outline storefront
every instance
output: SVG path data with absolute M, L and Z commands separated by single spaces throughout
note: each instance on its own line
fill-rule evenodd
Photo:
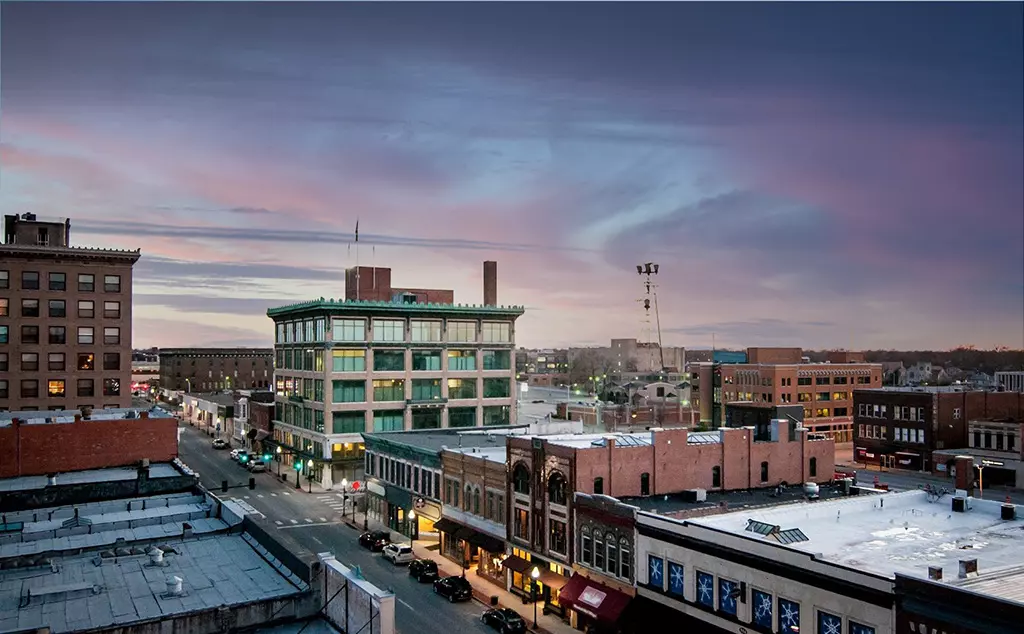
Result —
M 437 521 L 441 519 L 441 507 L 438 503 L 427 500 L 421 497 L 417 497 L 414 501 L 414 510 L 417 529 L 418 539 L 422 540 L 426 539 L 430 539 L 438 536 L 438 530 L 435 525 Z
M 560 564 L 542 559 L 525 550 L 513 548 L 513 552 L 501 563 L 507 571 L 509 591 L 522 597 L 525 603 L 533 599 L 532 583 L 534 579 L 532 571 L 537 570 L 537 581 L 536 598 L 543 601 L 544 614 L 550 613 L 565 617 L 565 612 L 559 598 L 559 591 L 570 581 L 567 574 L 570 570 Z
M 624 611 L 633 599 L 630 595 L 598 582 L 583 575 L 576 573 L 560 591 L 560 601 L 569 613 L 570 623 L 574 628 L 582 631 L 602 633 L 615 633 L 621 629 L 620 621 Z
M 370 480 L 366 482 L 366 514 L 369 520 L 387 524 L 388 519 L 388 505 L 386 499 L 386 491 L 384 486 L 378 482 Z
M 463 525 L 448 518 L 441 518 L 433 525 L 440 535 L 442 555 L 468 570 L 475 568 L 476 574 L 501 587 L 505 586 L 504 570 L 502 564 L 505 547 L 504 542 L 496 537 Z

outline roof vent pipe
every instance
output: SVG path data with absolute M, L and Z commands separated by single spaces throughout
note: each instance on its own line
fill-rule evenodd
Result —
M 150 563 L 155 566 L 162 565 L 164 560 L 164 554 L 163 550 L 154 547 L 149 551 Z
M 166 579 L 167 589 L 167 595 L 181 595 L 183 591 L 183 579 L 178 576 L 173 576 Z

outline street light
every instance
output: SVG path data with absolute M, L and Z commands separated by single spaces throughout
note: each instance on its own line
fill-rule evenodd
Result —
M 345 515 L 345 511 L 347 507 L 348 503 L 348 482 L 347 478 L 343 478 L 341 483 L 343 490 L 343 509 L 342 518 L 344 521 Z M 354 507 L 353 509 L 353 523 L 354 521 Z
M 531 572 L 531 597 L 534 607 L 533 629 L 537 630 L 538 624 L 537 605 L 538 599 L 537 595 L 538 591 L 538 580 L 540 576 L 540 571 L 538 567 L 534 566 Z
M 278 476 L 281 477 L 281 469 L 282 455 L 283 451 L 281 446 L 276 447 L 276 454 L 277 454 L 276 458 L 278 465 Z
M 410 510 L 407 516 L 408 525 L 409 531 L 409 536 L 411 541 L 415 540 L 415 530 L 416 514 L 414 510 Z
M 309 459 L 306 464 L 307 468 L 307 480 L 309 489 L 308 489 L 311 495 L 312 477 L 312 469 L 314 463 L 312 459 Z

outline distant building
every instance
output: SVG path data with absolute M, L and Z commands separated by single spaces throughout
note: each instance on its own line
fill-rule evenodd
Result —
M 665 347 L 653 342 L 649 343 L 639 342 L 635 339 L 612 339 L 610 349 L 614 364 L 613 372 L 618 373 L 631 372 L 652 373 L 664 371 L 682 371 L 686 364 L 684 347 Z
M 231 391 L 237 389 L 267 389 L 271 387 L 274 368 L 274 350 L 269 348 L 178 348 L 159 350 L 159 378 L 161 389 L 170 391 L 195 392 Z
M 994 373 L 994 380 L 1004 391 L 1019 392 L 1024 392 L 1024 371 L 1005 371 Z
M 235 396 L 230 393 L 209 392 L 211 393 L 187 393 L 182 395 L 181 414 L 182 420 L 197 428 L 208 435 L 229 440 L 234 436 Z
M 452 304 L 450 291 L 431 289 L 391 289 L 389 269 L 386 279 L 378 270 L 376 281 L 368 281 L 366 270 L 359 269 L 360 298 L 372 287 L 375 299 L 354 299 L 355 290 L 347 285 L 346 301 L 320 299 L 267 310 L 275 325 L 277 407 L 273 438 L 292 461 L 301 462 L 304 477 L 309 469 L 326 489 L 346 478 L 353 481 L 362 474 L 362 433 L 503 425 L 513 423 L 518 394 L 514 368 L 515 320 L 524 313 L 523 307 Z M 484 298 L 496 298 L 496 267 L 484 262 Z M 356 271 L 348 271 L 347 284 L 355 282 Z M 447 300 L 443 304 L 423 299 Z
M 70 246 L 70 219 L 43 219 L 28 213 L 5 216 L 4 244 L 0 245 L 0 410 L 62 410 L 83 407 L 127 407 L 131 405 L 132 307 L 132 269 L 141 252 Z

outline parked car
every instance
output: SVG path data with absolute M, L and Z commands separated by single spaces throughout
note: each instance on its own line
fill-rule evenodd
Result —
M 435 580 L 433 587 L 434 593 L 446 598 L 449 602 L 468 601 L 472 599 L 472 587 L 469 581 L 463 577 L 459 576 L 451 576 Z
M 404 565 L 409 564 L 416 559 L 416 558 L 411 546 L 402 544 L 392 544 L 386 545 L 381 551 L 383 558 L 390 561 L 396 565 Z
M 250 454 L 245 450 L 241 450 L 235 458 L 238 464 L 245 466 L 252 460 L 254 459 L 254 456 Z
M 359 536 L 359 544 L 364 547 L 374 552 L 379 552 L 387 545 L 391 543 L 389 531 L 368 531 Z
M 483 623 L 497 630 L 503 634 L 523 634 L 526 630 L 526 622 L 516 611 L 510 608 L 496 608 L 485 611 L 481 617 Z
M 237 449 L 232 449 L 229 455 L 229 458 L 233 460 L 237 460 L 238 456 L 238 454 L 244 450 L 235 448 Z
M 420 583 L 436 581 L 439 577 L 438 565 L 435 561 L 428 559 L 417 559 L 409 563 L 409 575 Z
M 212 448 L 218 450 L 227 449 L 229 446 L 228 442 L 221 438 L 218 438 L 212 441 Z
M 267 466 L 265 462 L 259 461 L 252 461 L 247 468 L 250 472 L 255 473 L 262 473 L 267 471 Z

